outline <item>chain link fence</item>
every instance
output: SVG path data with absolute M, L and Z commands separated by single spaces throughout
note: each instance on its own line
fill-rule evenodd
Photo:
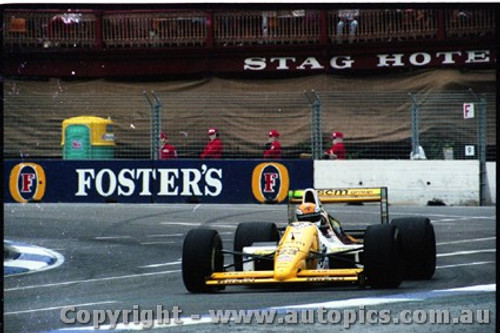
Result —
M 163 129 L 178 147 L 179 157 L 195 158 L 199 157 L 209 139 L 208 134 L 208 128 L 216 128 L 224 147 L 223 157 L 228 158 L 262 158 L 269 131 L 275 128 L 280 134 L 280 140 L 282 147 L 282 158 L 297 158 L 302 153 L 310 153 L 311 117 L 311 107 L 303 94 L 297 93 L 249 93 L 241 94 L 201 93 L 156 92 L 162 103 Z
M 344 132 L 347 159 L 409 159 L 416 146 L 421 146 L 424 152 L 419 159 L 479 159 L 480 151 L 490 145 L 490 159 L 492 158 L 496 133 L 495 94 L 485 94 L 481 97 L 470 91 L 426 94 L 413 94 L 406 92 L 344 92 L 310 91 L 303 93 L 266 93 L 246 94 L 237 96 L 220 94 L 195 95 L 190 93 L 159 93 L 163 105 L 164 129 L 175 136 L 182 135 L 181 156 L 197 157 L 202 150 L 207 137 L 206 130 L 210 127 L 219 128 L 223 141 L 231 142 L 223 155 L 228 158 L 258 158 L 262 156 L 269 129 L 277 129 L 281 134 L 281 140 L 284 158 L 307 158 L 322 159 L 324 151 L 332 145 L 331 134 L 336 131 Z M 487 128 L 480 129 L 479 120 L 484 106 L 484 118 L 488 114 Z M 464 115 L 465 104 L 475 106 L 475 114 Z
M 77 86 L 67 87 L 65 83 L 59 80 L 52 80 L 45 83 L 46 89 L 34 88 L 27 83 L 20 84 L 10 83 L 4 85 L 3 116 L 4 158 L 62 158 L 63 153 L 62 138 L 62 122 L 67 119 L 79 116 L 96 116 L 112 120 L 115 140 L 115 158 L 129 158 L 133 159 L 150 158 L 151 113 L 142 91 L 132 91 L 125 96 L 117 96 L 112 93 L 104 93 L 97 87 L 93 90 L 83 83 L 79 85 L 81 89 Z
M 424 148 L 427 159 L 480 159 L 485 146 L 487 133 L 485 127 L 487 100 L 492 98 L 485 95 L 480 96 L 471 91 L 464 92 L 438 93 L 427 96 L 412 95 L 412 109 L 415 114 L 415 119 L 412 124 L 418 123 L 412 132 L 413 141 Z M 490 122 L 497 119 L 489 119 Z M 490 131 L 495 129 L 489 127 Z
M 432 159 L 478 159 L 479 143 L 483 141 L 483 148 L 490 144 L 490 159 L 496 136 L 495 94 L 476 95 L 473 91 L 456 91 L 439 93 L 375 92 L 319 92 L 323 111 L 322 124 L 323 140 L 327 142 L 332 131 L 343 131 L 346 138 L 344 143 L 348 149 L 348 159 L 408 159 L 419 145 L 425 153 L 419 158 Z M 480 130 L 479 126 L 480 112 L 484 106 L 484 117 L 488 117 L 488 127 Z M 464 105 L 475 105 L 475 114 L 464 115 Z M 453 151 L 451 156 L 444 151 Z
M 113 120 L 114 159 L 158 159 L 160 131 L 168 135 L 169 143 L 176 147 L 179 158 L 198 158 L 209 140 L 208 129 L 214 127 L 218 129 L 224 148 L 223 158 L 262 158 L 269 131 L 274 128 L 279 132 L 283 158 L 323 158 L 323 151 L 331 147 L 331 134 L 335 131 L 343 132 L 348 159 L 409 159 L 415 144 L 422 146 L 427 159 L 480 159 L 481 151 L 490 162 L 496 160 L 496 97 L 494 93 L 459 91 L 442 93 L 374 92 L 334 92 L 328 91 L 220 93 L 166 92 L 136 91 L 124 96 L 102 94 L 98 90 L 86 93 L 84 99 L 80 93 L 54 90 L 52 94 L 33 93 L 25 94 L 13 84 L 4 87 L 4 158 L 62 158 L 62 120 L 87 114 Z M 464 117 L 464 105 L 471 105 L 475 116 Z

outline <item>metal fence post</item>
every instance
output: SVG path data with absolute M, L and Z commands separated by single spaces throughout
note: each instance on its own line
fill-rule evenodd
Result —
M 410 111 L 411 115 L 411 128 L 412 150 L 412 155 L 414 156 L 418 156 L 420 143 L 419 140 L 419 111 L 418 102 L 414 96 L 410 93 L 409 94 L 411 101 Z
M 314 100 L 306 91 L 305 94 L 308 99 L 311 106 L 311 150 L 312 158 L 316 160 L 322 158 L 323 148 L 322 142 L 321 119 L 321 101 L 319 95 L 313 90 L 311 90 L 311 94 L 314 94 Z
M 160 99 L 155 95 L 154 91 L 151 91 L 154 101 L 147 95 L 145 91 L 143 93 L 151 107 L 151 114 L 150 137 L 150 158 L 153 160 L 158 160 L 159 158 L 160 141 L 161 121 L 161 109 L 162 105 Z
M 484 206 L 486 201 L 487 194 L 487 190 L 486 183 L 487 185 L 486 172 L 486 100 L 483 96 L 479 96 L 472 91 L 470 88 L 469 91 L 478 101 L 480 106 L 477 124 L 477 141 L 478 151 L 479 173 L 479 206 Z
M 479 205 L 484 207 L 486 200 L 487 195 L 486 191 L 487 187 L 486 170 L 486 100 L 482 96 L 478 96 L 480 102 L 479 117 L 477 127 L 478 125 L 478 149 L 479 171 Z
M 486 106 L 486 102 L 485 98 L 481 97 L 480 119 L 478 123 L 479 129 L 478 137 L 479 161 L 480 200 L 480 206 L 485 205 L 487 193 L 486 192 L 487 186 L 487 182 L 486 175 L 487 177 L 486 166 Z
M 152 156 L 154 160 L 158 160 L 159 158 L 160 143 L 161 121 L 161 116 L 162 106 L 161 102 L 155 94 L 153 90 L 151 93 L 155 99 L 155 103 L 153 109 L 151 131 L 151 135 L 153 142 L 152 141 L 153 152 Z

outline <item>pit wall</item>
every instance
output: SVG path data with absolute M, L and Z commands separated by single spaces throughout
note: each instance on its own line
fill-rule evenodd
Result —
M 430 202 L 439 204 L 454 205 L 479 205 L 479 163 L 475 160 L 465 160 L 461 161 L 453 160 L 413 160 L 409 161 L 391 160 L 351 160 L 325 161 L 321 160 L 314 163 L 314 187 L 319 188 L 371 187 L 388 186 L 389 200 L 390 204 L 425 205 Z M 487 174 L 486 195 L 485 204 L 496 204 L 496 162 L 488 162 L 486 166 Z

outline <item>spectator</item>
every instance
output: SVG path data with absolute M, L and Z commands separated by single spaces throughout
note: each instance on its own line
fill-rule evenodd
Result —
M 222 142 L 219 138 L 219 134 L 216 128 L 209 128 L 208 133 L 210 140 L 206 145 L 205 148 L 200 157 L 203 159 L 216 158 L 221 158 L 223 150 L 223 147 Z
M 168 159 L 177 158 L 177 152 L 176 148 L 168 143 L 168 139 L 167 135 L 163 132 L 161 132 L 160 138 L 161 140 L 160 157 L 161 160 Z
M 280 159 L 281 157 L 281 145 L 279 141 L 278 142 L 279 134 L 277 130 L 273 129 L 269 132 L 269 136 L 268 143 L 266 143 L 266 149 L 263 156 L 266 159 Z
M 349 25 L 349 43 L 352 43 L 354 39 L 358 25 L 357 17 L 359 16 L 359 9 L 354 9 L 352 10 L 339 10 L 338 15 L 339 21 L 337 25 L 337 36 L 336 34 L 337 43 L 342 43 L 344 26 L 347 24 Z
M 273 11 L 264 11 L 262 14 L 262 24 L 263 36 L 264 40 L 266 40 L 270 37 L 276 37 L 277 16 L 277 12 Z
M 331 148 L 324 153 L 326 158 L 333 159 L 345 160 L 346 158 L 346 153 L 345 148 L 343 142 L 343 133 L 341 132 L 333 132 L 332 136 L 333 144 Z

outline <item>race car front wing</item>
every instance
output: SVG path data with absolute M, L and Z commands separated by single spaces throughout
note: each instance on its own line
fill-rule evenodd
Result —
M 218 272 L 212 274 L 209 279 L 205 280 L 207 285 L 241 285 L 260 284 L 283 283 L 313 283 L 346 282 L 357 282 L 362 283 L 362 276 L 363 268 L 349 268 L 347 269 L 332 269 L 310 270 L 301 270 L 295 276 L 282 280 L 275 279 L 273 270 L 256 271 Z

